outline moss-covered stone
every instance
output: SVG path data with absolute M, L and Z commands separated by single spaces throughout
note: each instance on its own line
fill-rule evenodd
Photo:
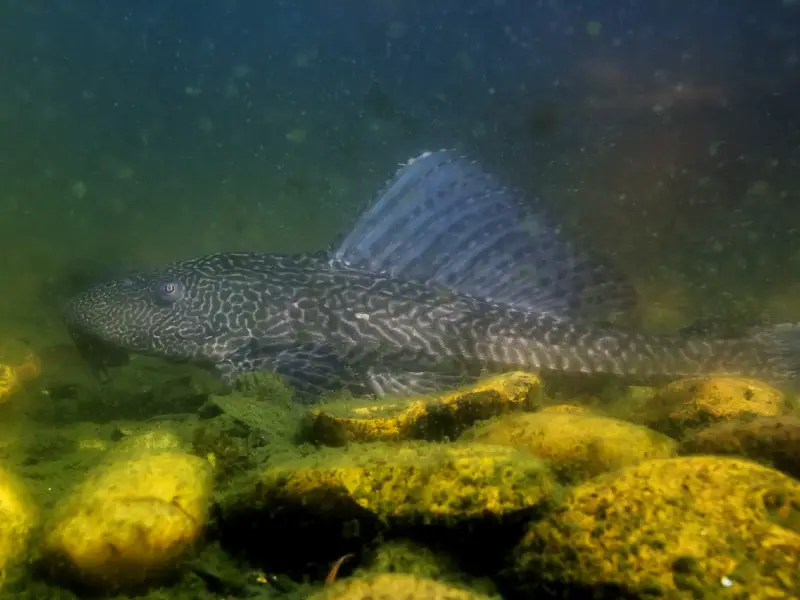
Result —
M 800 418 L 787 416 L 759 417 L 719 423 L 699 431 L 681 444 L 680 450 L 681 454 L 715 454 L 738 455 L 772 466 L 800 480 Z
M 488 516 L 501 517 L 551 499 L 560 489 L 553 481 L 549 471 L 539 459 L 511 448 L 480 444 L 442 444 L 418 442 L 396 445 L 378 443 L 353 446 L 347 449 L 331 449 L 266 469 L 236 498 L 236 503 L 259 508 L 268 514 L 279 513 L 286 504 L 299 505 L 311 512 L 338 512 L 349 506 L 359 513 L 365 510 L 378 519 L 415 522 L 456 521 Z
M 800 585 L 800 483 L 781 473 L 745 460 L 704 456 L 653 460 L 579 484 L 565 503 L 543 520 L 532 524 L 514 553 L 514 572 L 529 590 L 542 586 L 592 590 L 603 597 L 758 599 L 796 598 Z
M 561 403 L 557 404 L 554 404 L 543 406 L 539 412 L 544 413 L 571 414 L 591 415 L 593 411 L 589 408 L 578 404 Z
M 490 597 L 477 592 L 464 589 L 433 580 L 406 574 L 380 574 L 374 576 L 343 579 L 328 587 L 310 596 L 309 600 L 486 600 Z
M 41 371 L 40 358 L 21 341 L 15 338 L 7 336 L 0 336 L 0 403 L 5 402 L 12 394 L 20 389 L 25 382 L 37 378 Z
M 318 576 L 324 576 L 333 561 L 347 553 L 359 553 L 382 534 L 405 535 L 419 540 L 431 539 L 457 550 L 465 561 L 485 551 L 484 539 L 493 539 L 496 547 L 502 543 L 509 548 L 518 540 L 525 522 L 534 514 L 553 505 L 562 492 L 541 460 L 527 453 L 501 446 L 406 442 L 402 444 L 355 444 L 343 449 L 324 448 L 307 457 L 283 461 L 248 478 L 219 499 L 219 527 L 224 545 L 243 551 L 272 570 L 306 575 L 312 563 Z M 262 539 L 293 540 L 314 540 L 303 544 L 263 544 Z M 501 550 L 482 561 L 503 559 Z
M 454 438 L 476 421 L 514 410 L 531 409 L 540 403 L 541 381 L 536 374 L 517 372 L 488 378 L 473 385 L 444 394 L 427 397 L 402 400 L 348 400 L 344 402 L 328 402 L 313 410 L 306 431 L 306 437 L 316 443 L 338 446 L 351 442 L 414 440 L 437 441 Z
M 124 436 L 112 450 L 114 458 L 126 456 L 140 456 L 159 452 L 182 451 L 188 451 L 188 445 L 173 428 L 159 424 L 139 428 L 134 432 Z
M 55 573 L 65 575 L 84 584 L 100 588 L 119 589 L 139 587 L 175 570 L 193 547 L 204 529 L 210 492 L 210 465 L 204 460 L 174 449 L 181 442 L 173 436 L 159 435 L 145 438 L 140 442 L 132 438 L 111 453 L 106 463 L 93 470 L 54 511 L 44 540 L 43 557 Z
M 407 539 L 399 539 L 383 543 L 368 554 L 361 566 L 355 570 L 354 576 L 367 577 L 384 573 L 403 573 L 477 591 L 493 596 L 498 592 L 490 579 L 472 577 L 463 572 L 452 555 L 439 551 L 435 551 L 426 546 Z
M 463 435 L 461 440 L 506 445 L 530 452 L 543 459 L 550 461 L 552 470 L 561 477 L 571 481 L 581 480 L 638 463 L 651 458 L 665 458 L 675 454 L 677 444 L 671 438 L 642 426 L 611 418 L 586 414 L 547 412 L 508 415 L 478 426 Z
M 33 508 L 31 500 L 20 481 L 5 468 L 0 465 L 0 590 L 4 585 L 9 576 L 24 558 L 29 534 L 36 523 L 37 511 Z
M 744 416 L 777 416 L 783 413 L 785 409 L 784 397 L 781 392 L 763 382 L 751 379 L 728 377 L 699 377 L 675 381 L 661 389 L 639 409 L 641 421 L 674 437 L 679 437 L 688 429 L 705 426 L 711 423 L 729 420 Z

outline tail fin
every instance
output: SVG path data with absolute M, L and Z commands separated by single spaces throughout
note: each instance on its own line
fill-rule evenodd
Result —
M 774 370 L 776 378 L 787 383 L 793 383 L 797 378 L 800 371 L 800 323 L 785 323 L 777 325 L 755 328 L 751 333 L 751 338 L 763 347 L 767 360 Z

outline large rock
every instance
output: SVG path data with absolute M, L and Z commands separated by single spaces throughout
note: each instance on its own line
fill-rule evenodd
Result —
M 761 381 L 751 379 L 730 377 L 698 377 L 675 381 L 660 389 L 638 408 L 636 420 L 675 437 L 680 437 L 687 429 L 705 426 L 711 423 L 722 422 L 746 416 L 777 416 L 783 414 L 786 409 L 783 393 Z
M 380 574 L 375 576 L 344 579 L 310 596 L 309 600 L 488 600 L 492 597 L 477 592 L 409 574 Z
M 211 485 L 211 468 L 207 461 L 180 451 L 181 442 L 167 433 L 157 432 L 129 439 L 101 465 L 91 472 L 55 509 L 44 541 L 43 556 L 56 573 L 67 576 L 89 586 L 113 590 L 139 588 L 175 571 L 193 548 L 204 529 Z
M 784 599 L 797 598 L 800 591 L 800 483 L 779 472 L 748 461 L 719 457 L 689 457 L 654 460 L 594 479 L 577 486 L 563 505 L 540 522 L 532 523 L 514 553 L 514 570 L 524 590 L 530 591 L 543 588 L 590 591 L 603 598 L 662 598 L 679 599 L 713 598 Z
M 25 383 L 38 377 L 41 372 L 41 365 L 39 357 L 21 340 L 7 335 L 0 335 L 0 404 L 4 403 L 11 395 L 20 390 Z
M 543 459 L 550 461 L 551 469 L 561 477 L 570 481 L 581 480 L 641 462 L 646 459 L 669 457 L 675 454 L 677 444 L 671 438 L 642 426 L 616 419 L 593 415 L 557 412 L 553 409 L 537 413 L 513 414 L 479 425 L 464 434 L 461 440 L 506 445 L 530 452 Z
M 0 589 L 14 570 L 24 560 L 29 535 L 36 522 L 37 512 L 32 506 L 31 500 L 20 481 L 0 465 Z
M 494 516 L 499 517 L 532 507 L 551 498 L 558 489 L 548 470 L 539 459 L 511 448 L 480 444 L 456 444 L 411 443 L 402 445 L 375 444 L 354 446 L 347 450 L 324 452 L 266 469 L 236 501 L 262 510 L 267 514 L 280 511 L 285 504 L 303 505 L 309 512 L 338 511 L 350 505 L 358 512 L 366 510 L 378 519 L 420 523 L 438 521 L 454 522 L 479 517 Z
M 334 446 L 341 446 L 349 442 L 362 442 L 420 440 L 435 441 L 453 439 L 476 421 L 512 411 L 529 410 L 539 405 L 542 388 L 541 380 L 537 375 L 521 372 L 513 372 L 485 379 L 474 384 L 444 394 L 398 400 L 349 400 L 341 402 L 328 402 L 313 410 L 305 435 L 313 442 Z
M 446 553 L 407 539 L 395 539 L 380 544 L 364 554 L 364 558 L 355 571 L 353 576 L 366 577 L 388 573 L 404 573 L 481 592 L 493 596 L 497 594 L 496 587 L 488 577 L 476 577 L 465 572 L 462 565 L 454 557 L 452 553 Z
M 800 418 L 789 416 L 748 418 L 718 423 L 707 428 L 699 430 L 681 444 L 680 452 L 684 454 L 714 454 L 739 455 L 776 468 L 800 480 Z
M 435 529 L 438 536 L 452 535 L 479 540 L 478 530 L 489 528 L 522 527 L 529 513 L 550 505 L 562 490 L 541 460 L 527 453 L 503 446 L 410 442 L 402 444 L 384 443 L 353 445 L 345 449 L 325 449 L 307 457 L 283 462 L 260 472 L 220 500 L 220 525 L 225 539 L 238 548 L 242 546 L 276 568 L 291 569 L 299 561 L 328 562 L 346 553 L 359 551 L 387 528 L 416 534 Z M 264 539 L 311 539 L 314 544 L 263 544 Z

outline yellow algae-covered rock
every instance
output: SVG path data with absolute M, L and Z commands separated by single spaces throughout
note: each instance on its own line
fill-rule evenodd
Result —
M 105 452 L 111 447 L 110 443 L 106 440 L 95 438 L 87 438 L 83 439 L 79 439 L 76 445 L 78 450 L 83 451 Z
M 776 471 L 746 460 L 705 456 L 653 460 L 587 481 L 573 489 L 566 501 L 541 521 L 532 524 L 514 552 L 515 569 L 522 582 L 535 588 L 543 583 L 573 589 L 617 590 L 615 597 L 713 598 L 782 599 L 796 598 L 800 587 L 800 482 Z
M 308 433 L 314 442 L 335 446 L 343 445 L 350 441 L 363 442 L 423 439 L 431 442 L 455 437 L 477 420 L 489 418 L 510 410 L 530 409 L 538 404 L 541 391 L 541 381 L 537 375 L 520 372 L 513 372 L 485 379 L 473 385 L 444 394 L 402 401 L 394 400 L 372 400 L 360 403 L 349 400 L 345 403 L 329 403 L 313 410 Z
M 0 589 L 7 578 L 11 567 L 24 557 L 28 536 L 35 522 L 36 515 L 29 498 L 19 482 L 0 465 Z
M 599 474 L 635 464 L 650 458 L 665 458 L 675 454 L 677 444 L 671 438 L 642 426 L 611 418 L 591 415 L 551 412 L 508 415 L 476 427 L 462 435 L 462 441 L 474 440 L 485 443 L 509 445 L 530 452 L 543 459 L 551 461 L 551 469 L 560 476 L 571 481 L 589 478 Z
M 589 408 L 578 404 L 563 404 L 556 404 L 544 406 L 540 409 L 539 413 L 545 413 L 550 414 L 554 413 L 561 414 L 576 414 L 591 415 L 593 411 Z
M 699 377 L 675 381 L 658 391 L 641 409 L 641 419 L 652 427 L 678 435 L 688 428 L 747 415 L 776 416 L 784 412 L 784 398 L 781 392 L 762 382 L 750 379 L 727 377 Z
M 432 580 L 408 574 L 380 574 L 370 577 L 359 577 L 343 579 L 310 596 L 308 600 L 487 600 L 492 597 L 483 594 Z
M 129 455 L 140 456 L 149 453 L 176 451 L 185 451 L 189 445 L 174 431 L 168 428 L 151 426 L 123 438 L 114 449 L 115 456 Z
M 432 549 L 407 539 L 394 539 L 381 544 L 366 554 L 364 561 L 355 571 L 354 576 L 368 577 L 383 573 L 403 573 L 463 587 L 491 595 L 496 594 L 496 588 L 490 579 L 470 576 L 461 570 L 456 560 L 449 554 Z
M 0 403 L 4 402 L 9 396 L 19 389 L 26 381 L 34 379 L 41 373 L 41 366 L 39 358 L 22 341 L 6 336 L 0 336 Z
M 90 585 L 112 589 L 138 586 L 177 567 L 199 537 L 204 527 L 210 491 L 211 469 L 207 461 L 181 452 L 148 452 L 137 456 L 114 453 L 115 459 L 103 465 L 90 474 L 56 510 L 45 540 L 44 553 L 52 566 Z
M 800 480 L 800 418 L 787 416 L 777 417 L 758 417 L 718 423 L 697 432 L 681 444 L 680 450 L 681 454 L 716 454 L 739 455 L 774 467 Z
M 266 515 L 282 513 L 299 508 L 306 513 L 344 518 L 368 514 L 374 519 L 404 522 L 453 522 L 480 517 L 501 517 L 548 501 L 558 490 L 547 469 L 536 457 L 502 446 L 427 443 L 418 442 L 399 445 L 382 443 L 358 445 L 345 449 L 332 449 L 266 469 L 233 502 Z

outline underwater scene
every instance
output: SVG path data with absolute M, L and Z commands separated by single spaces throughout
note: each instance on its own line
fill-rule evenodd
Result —
M 800 0 L 372 0 L 174 1 L 4 0 L 0 8 L 0 333 L 0 600 L 240 600 L 485 600 L 489 599 L 772 600 L 800 598 Z

